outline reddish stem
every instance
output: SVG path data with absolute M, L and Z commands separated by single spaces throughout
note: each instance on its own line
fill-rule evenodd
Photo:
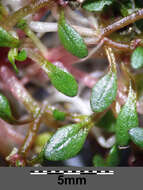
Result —
M 106 36 L 108 36 L 112 33 L 130 24 L 134 23 L 134 22 L 143 18 L 143 9 L 139 9 L 141 10 L 138 10 L 134 13 L 133 13 L 130 15 L 119 20 L 119 21 L 112 23 L 114 24 L 109 25 L 106 27 L 102 29 L 101 33 L 101 37 L 100 39 Z

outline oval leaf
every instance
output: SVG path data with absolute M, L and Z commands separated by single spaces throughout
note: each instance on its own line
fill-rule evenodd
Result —
M 0 47 L 10 47 L 15 48 L 13 47 L 18 47 L 20 43 L 19 40 L 14 37 L 9 33 L 1 27 L 0 28 Z
M 51 80 L 51 82 L 56 89 L 66 95 L 72 97 L 77 95 L 78 90 L 78 86 L 76 81 L 72 75 L 70 73 L 66 72 L 63 70 L 59 68 L 54 65 L 49 63 L 48 66 L 48 68 L 50 72 L 48 72 L 48 75 Z
M 65 48 L 66 49 L 71 53 L 76 56 L 80 58 L 86 57 L 88 54 L 88 50 L 82 38 L 70 25 L 66 23 L 64 16 L 64 14 L 62 11 L 58 24 L 58 32 L 59 38 L 61 42 Z
M 137 128 L 132 128 L 129 132 L 130 137 L 133 142 L 141 148 L 143 148 L 143 128 L 135 127 Z
M 57 131 L 49 141 L 46 146 L 44 154 L 46 159 L 54 161 L 65 160 L 69 158 L 74 157 L 81 149 L 84 143 L 88 133 L 88 129 L 81 126 L 81 124 L 75 124 L 71 125 L 65 126 L 57 130 Z
M 117 144 L 121 146 L 125 146 L 128 145 L 129 141 L 129 135 L 128 131 L 132 128 L 133 128 L 139 125 L 138 121 L 138 117 L 136 109 L 136 94 L 130 86 L 129 92 L 127 100 L 125 104 L 121 110 L 119 114 L 117 119 L 116 130 L 116 136 Z
M 114 166 L 118 166 L 118 165 L 120 161 L 119 155 L 119 151 L 117 145 L 114 145 L 109 152 L 108 156 L 106 160 L 106 162 L 107 166 L 111 166 L 110 167 Z
M 103 111 L 110 106 L 111 103 L 115 100 L 117 91 L 117 78 L 116 73 L 114 73 L 110 71 L 110 72 L 98 81 L 95 85 L 92 90 L 91 99 L 90 98 L 91 107 L 94 112 L 101 112 Z
M 131 65 L 134 69 L 138 69 L 142 67 L 143 67 L 143 47 L 137 47 L 132 54 L 131 59 Z
M 7 121 L 12 120 L 13 120 L 13 119 L 10 107 L 9 103 L 7 99 L 4 95 L 0 94 L 0 118 L 1 118 Z
M 86 0 L 83 4 L 83 6 L 82 7 L 88 11 L 94 11 L 99 12 L 97 11 L 102 11 L 105 6 L 108 6 L 112 4 L 113 2 L 113 0 Z

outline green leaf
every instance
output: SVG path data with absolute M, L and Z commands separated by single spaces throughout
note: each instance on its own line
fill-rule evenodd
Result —
M 14 58 L 18 61 L 25 61 L 27 57 L 27 54 L 25 50 L 21 50 L 17 56 Z
M 17 53 L 17 48 L 13 48 L 9 50 L 8 55 L 8 59 L 12 65 L 15 71 L 18 73 L 18 69 L 15 63 L 15 57 L 17 56 L 18 52 Z
M 113 2 L 113 0 L 87 0 L 83 3 L 82 7 L 88 11 L 92 12 L 90 11 L 96 11 L 97 12 L 102 11 L 105 6 L 108 6 L 112 4 Z
M 45 159 L 54 161 L 65 160 L 69 158 L 74 157 L 81 149 L 86 139 L 88 133 L 88 129 L 86 128 L 80 123 L 81 124 L 74 124 L 66 126 L 63 127 L 57 130 L 57 131 L 52 137 L 47 144 L 45 148 L 45 154 L 44 152 L 45 158 Z
M 23 61 L 27 58 L 27 54 L 25 50 L 20 51 L 20 53 L 18 53 L 18 49 L 16 48 L 11 48 L 8 53 L 8 59 L 17 73 L 18 73 L 18 69 L 15 63 L 15 60 L 19 61 Z
M 116 130 L 116 136 L 117 144 L 121 146 L 125 146 L 128 145 L 129 141 L 129 135 L 128 131 L 132 128 L 137 127 L 139 125 L 138 121 L 138 117 L 136 109 L 136 94 L 130 85 L 128 97 L 125 104 L 122 108 L 119 114 L 117 119 Z
M 129 130 L 129 134 L 132 141 L 141 148 L 143 148 L 143 128 L 135 127 L 137 128 L 133 128 Z
M 57 109 L 56 108 L 53 112 L 53 116 L 55 119 L 56 120 L 64 121 L 66 116 L 65 112 L 62 112 Z
M 73 76 L 69 73 L 65 71 L 50 63 L 49 64 L 48 62 L 46 67 L 48 68 L 48 75 L 51 80 L 51 82 L 57 90 L 68 96 L 72 97 L 77 95 L 78 87 L 77 83 Z M 47 70 L 46 68 L 45 70 Z
M 11 120 L 9 121 L 13 120 L 13 117 L 11 111 L 10 105 L 7 99 L 4 95 L 0 94 L 0 118 L 4 119 L 4 120 L 8 121 Z
M 117 78 L 116 73 L 114 73 L 110 71 L 110 72 L 100 79 L 95 85 L 92 90 L 91 99 L 90 98 L 91 107 L 94 112 L 101 112 L 103 111 L 110 106 L 113 101 L 115 100 L 117 91 Z
M 142 67 L 143 67 L 143 47 L 137 47 L 133 52 L 131 58 L 131 65 L 134 69 L 138 69 Z
M 119 162 L 120 162 L 119 151 L 117 145 L 114 145 L 111 149 L 109 153 L 108 154 L 108 158 L 107 156 L 106 162 L 107 166 L 111 167 L 114 166 L 118 166 Z
M 78 58 L 83 58 L 87 56 L 88 54 L 88 50 L 82 38 L 70 25 L 66 23 L 66 21 L 64 17 L 64 13 L 62 11 L 60 17 L 58 24 L 58 32 L 59 38 L 61 42 L 65 48 L 66 49 L 75 56 L 80 57 Z
M 99 155 L 95 155 L 93 158 L 93 163 L 94 167 L 102 167 L 106 166 L 105 160 Z
M 18 47 L 20 43 L 20 41 L 16 38 L 14 37 L 4 29 L 1 27 L 0 28 L 0 47 L 13 47 L 11 48 Z

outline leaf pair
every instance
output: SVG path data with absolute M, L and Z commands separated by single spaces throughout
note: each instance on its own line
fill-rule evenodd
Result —
M 95 155 L 93 159 L 93 165 L 96 167 L 102 167 L 106 166 L 110 167 L 114 166 L 118 166 L 120 159 L 120 155 L 117 145 L 114 145 L 109 152 L 107 157 L 105 161 L 100 155 Z
M 116 126 L 116 138 L 117 144 L 121 146 L 125 146 L 128 145 L 130 137 L 128 132 L 130 129 L 138 126 L 138 117 L 136 109 L 136 94 L 132 88 L 132 87 L 130 84 L 129 92 L 127 100 L 125 104 L 121 110 L 118 116 Z M 92 90 L 91 99 L 91 107 L 94 112 L 101 112 L 103 111 L 115 100 L 117 91 L 117 80 L 116 73 L 109 71 L 109 73 L 102 78 L 97 82 Z
M 21 50 L 19 54 L 18 51 L 18 49 L 17 48 L 14 48 L 10 49 L 10 50 L 8 54 L 8 58 L 9 60 L 16 72 L 18 72 L 18 69 L 15 63 L 15 60 L 19 61 L 23 61 L 26 60 L 27 56 L 27 54 L 25 50 Z

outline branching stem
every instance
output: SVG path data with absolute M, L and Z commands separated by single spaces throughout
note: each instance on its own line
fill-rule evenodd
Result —
M 114 24 L 109 25 L 106 27 L 102 29 L 101 33 L 101 37 L 100 37 L 101 39 L 106 36 L 108 36 L 112 33 L 126 26 L 128 26 L 128 25 L 133 23 L 137 21 L 138 20 L 142 19 L 143 17 L 143 9 L 139 9 L 141 10 L 138 10 L 134 13 L 133 13 L 130 15 L 119 20 L 119 21 L 112 23 Z

